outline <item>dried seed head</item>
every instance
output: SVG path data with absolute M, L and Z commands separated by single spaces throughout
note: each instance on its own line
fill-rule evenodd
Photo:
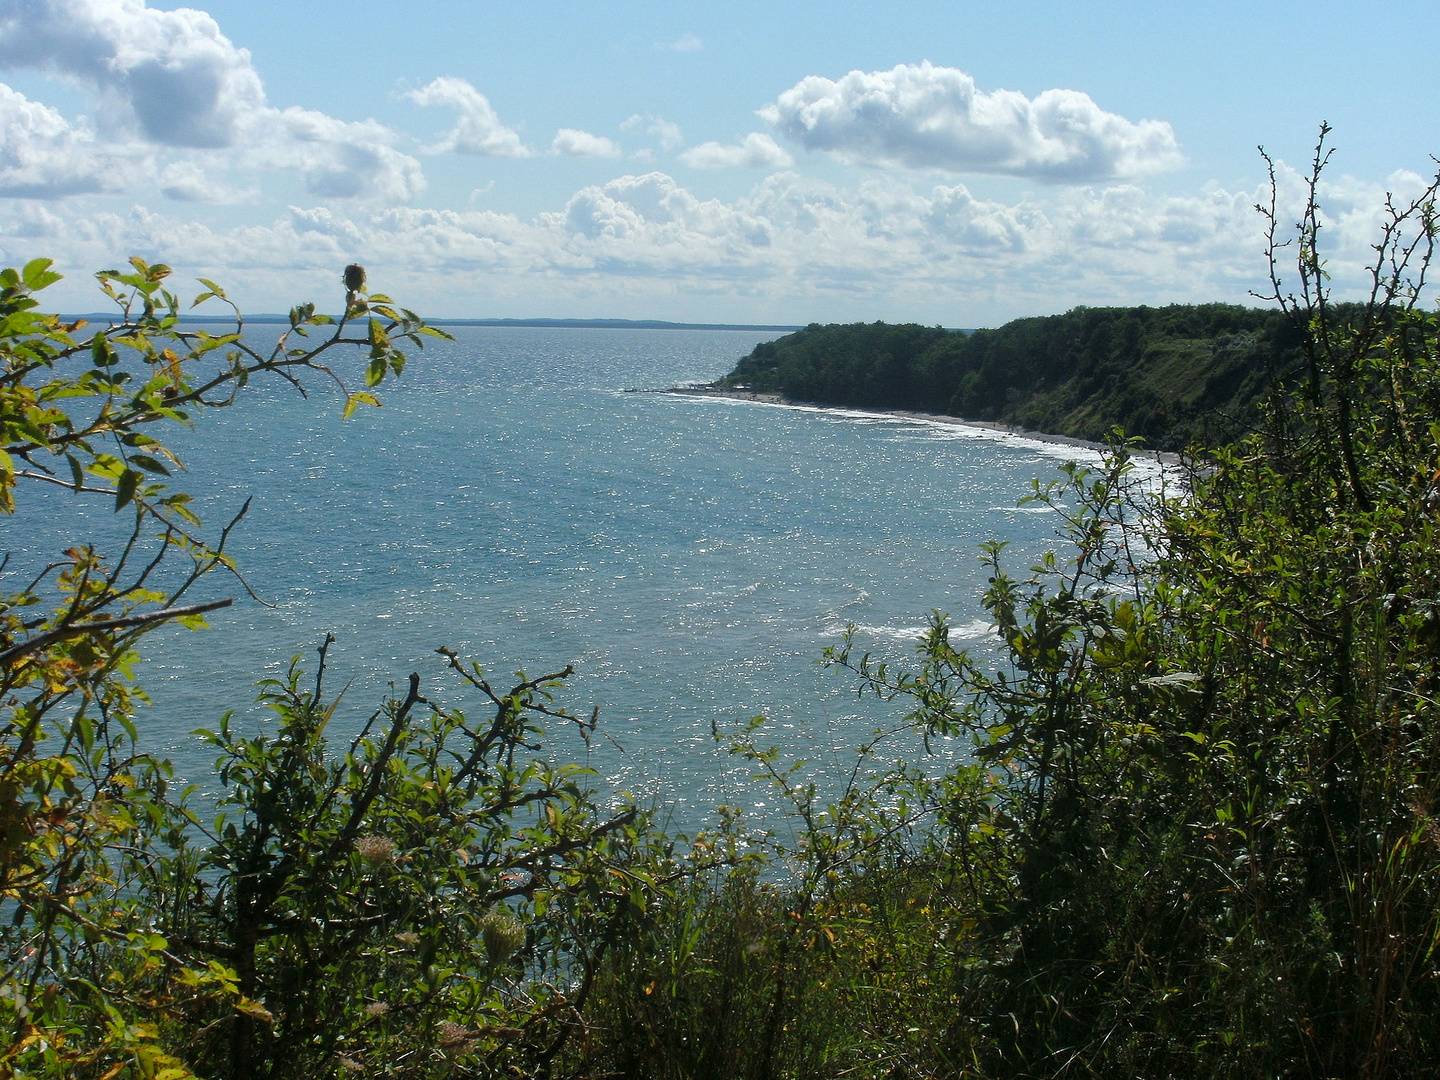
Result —
M 345 267 L 343 278 L 346 289 L 351 292 L 358 292 L 365 286 L 366 272 L 363 266 L 356 264 L 351 264 Z
M 439 1024 L 438 1033 L 440 1046 L 445 1049 L 452 1050 L 462 1050 L 468 1048 L 475 1035 L 462 1025 L 451 1021 L 446 1021 Z
M 355 842 L 355 849 L 362 859 L 373 865 L 378 865 L 393 862 L 396 849 L 395 843 L 386 837 L 371 834 L 358 837 Z

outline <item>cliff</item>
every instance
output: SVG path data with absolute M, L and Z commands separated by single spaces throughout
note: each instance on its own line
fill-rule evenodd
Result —
M 1249 428 L 1265 390 L 1295 367 L 1301 334 L 1281 313 L 1232 305 L 1206 304 L 1147 308 L 1077 308 L 1063 315 L 1021 319 L 990 330 L 960 331 L 909 324 L 815 325 L 759 346 L 715 386 L 781 394 L 790 399 L 856 407 L 909 409 L 1014 425 L 1082 439 L 1101 440 L 1116 425 L 1154 449 L 1179 450 L 1192 443 L 1230 442 Z

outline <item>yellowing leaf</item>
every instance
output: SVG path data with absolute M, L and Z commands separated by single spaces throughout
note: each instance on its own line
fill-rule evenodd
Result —
M 268 1024 L 272 1024 L 275 1018 L 264 1005 L 252 999 L 241 997 L 235 1005 L 236 1011 Z
M 373 395 L 367 392 L 357 392 L 347 396 L 343 412 L 343 418 L 349 418 L 359 404 L 368 404 L 375 407 L 380 407 L 380 401 Z

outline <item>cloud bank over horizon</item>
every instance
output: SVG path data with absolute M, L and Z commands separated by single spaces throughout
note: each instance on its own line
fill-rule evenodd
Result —
M 883 180 L 848 189 L 788 172 L 774 173 L 738 200 L 703 199 L 664 171 L 624 176 L 578 190 L 564 205 L 529 220 L 493 210 L 291 207 L 267 222 L 227 230 L 210 228 L 136 206 L 129 213 L 89 215 L 33 202 L 0 229 L 0 251 L 14 261 L 33 254 L 57 254 L 78 288 L 69 310 L 93 310 L 97 297 L 85 283 L 85 270 L 130 250 L 201 276 L 224 276 L 231 291 L 250 290 L 253 310 L 278 310 L 298 298 L 338 297 L 338 269 L 353 260 L 366 264 L 377 287 L 411 298 L 418 292 L 429 297 L 428 313 L 437 316 L 539 315 L 657 317 L 699 321 L 850 321 L 859 310 L 930 323 L 992 325 L 1012 317 L 1111 302 L 1117 283 L 1129 290 L 1127 302 L 1160 304 L 1205 298 L 1244 302 L 1261 286 L 1263 233 L 1253 206 L 1266 191 L 1210 188 L 1196 195 L 1156 196 L 1134 185 L 1070 188 L 1055 200 L 1009 203 L 977 197 L 964 184 L 940 184 L 923 193 Z M 1325 185 L 1335 283 L 1359 280 L 1385 187 L 1346 179 Z M 1281 166 L 1282 210 L 1304 198 L 1301 176 Z M 1388 186 L 1403 192 L 1420 184 L 1418 175 L 1396 174 Z
M 56 292 L 72 310 L 95 307 L 87 273 L 136 253 L 175 266 L 178 274 L 221 277 L 249 310 L 283 310 L 303 289 L 322 299 L 345 263 L 362 262 L 414 307 L 437 315 L 574 314 L 749 322 L 868 317 L 983 323 L 1086 303 L 1151 303 L 1220 298 L 1242 302 L 1261 283 L 1263 239 L 1252 206 L 1266 191 L 1256 182 L 1153 184 L 1156 176 L 1185 164 L 1171 124 L 1107 111 L 1081 90 L 985 91 L 963 70 L 924 62 L 837 77 L 806 75 L 752 110 L 711 124 L 668 97 L 649 112 L 642 96 L 614 107 L 563 94 L 558 114 L 502 116 L 471 77 L 433 73 L 412 82 L 399 66 L 379 119 L 271 102 L 250 51 L 236 44 L 205 11 L 152 9 L 142 0 L 0 0 L 0 74 L 24 73 L 23 89 L 0 83 L 0 262 L 55 256 L 71 277 Z M 1352 281 L 1389 191 L 1414 186 L 1408 173 L 1380 182 L 1327 181 L 1335 282 Z M 647 34 L 636 48 L 685 71 L 707 59 L 705 44 L 689 31 L 654 50 Z M 1282 165 L 1282 201 L 1301 197 L 1303 184 Z M 757 112 L 770 128 L 737 137 Z M 53 85 L 69 108 L 43 98 Z M 555 132 L 527 144 L 524 130 Z M 513 197 L 534 191 L 522 212 Z

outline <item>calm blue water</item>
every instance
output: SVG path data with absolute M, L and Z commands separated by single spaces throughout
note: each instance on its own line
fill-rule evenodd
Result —
M 139 720 L 146 741 L 174 758 L 181 774 L 204 784 L 212 756 L 190 733 L 232 708 L 255 725 L 254 682 L 279 673 L 332 631 L 331 687 L 351 683 L 333 731 L 361 723 L 393 683 L 419 670 L 427 695 L 457 704 L 467 698 L 433 650 L 442 643 L 483 664 L 498 683 L 520 667 L 532 675 L 574 664 L 578 671 L 562 702 L 585 714 L 598 704 L 605 735 L 589 759 L 613 788 L 674 804 L 679 821 L 693 824 L 719 801 L 756 806 L 762 818 L 774 797 L 746 780 L 748 770 L 712 743 L 712 721 L 723 732 L 762 712 L 773 719 L 774 739 L 824 773 L 848 770 L 848 751 L 892 711 L 855 698 L 849 681 L 815 662 L 848 620 L 859 625 L 865 647 L 904 659 L 932 608 L 946 609 L 983 647 L 981 541 L 1011 540 L 1017 570 L 1053 541 L 1050 515 L 1015 508 L 1033 477 L 1049 478 L 1072 452 L 896 419 L 626 390 L 714 379 L 768 335 L 742 332 L 457 328 L 455 344 L 438 343 L 414 357 L 402 380 L 382 387 L 383 407 L 341 422 L 339 398 L 314 379 L 309 402 L 279 386 L 258 386 L 234 409 L 210 414 L 173 442 L 192 471 L 183 482 L 213 532 L 251 495 L 254 504 L 230 545 L 265 608 L 217 574 L 202 594 L 238 597 L 202 634 L 167 629 L 149 637 L 142 682 L 155 701 Z M 0 524 L 0 550 L 15 551 L 9 583 L 56 548 L 114 525 L 113 514 L 69 497 L 26 494 L 19 516 Z M 584 757 L 585 747 L 565 733 L 556 753 Z

